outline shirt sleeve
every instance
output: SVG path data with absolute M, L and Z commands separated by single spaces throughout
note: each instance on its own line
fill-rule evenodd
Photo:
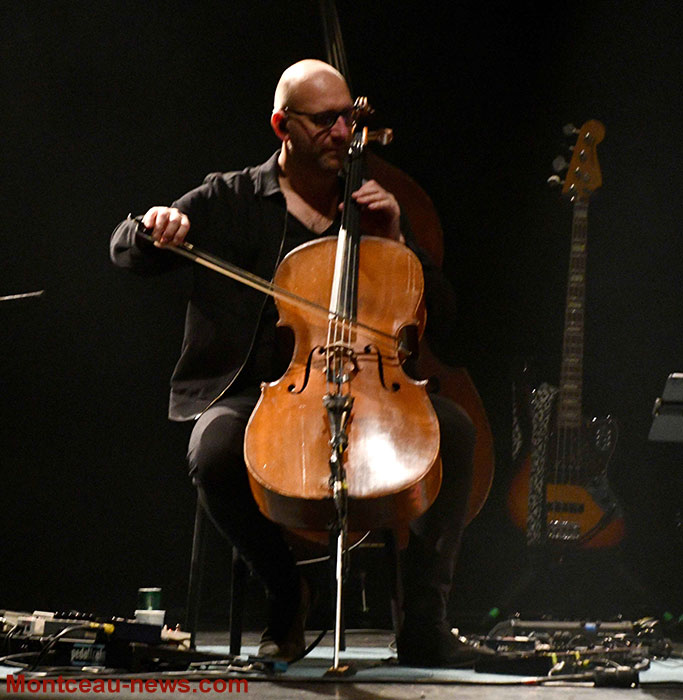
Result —
M 188 264 L 187 260 L 169 250 L 159 249 L 138 235 L 139 227 L 138 220 L 130 214 L 127 218 L 116 226 L 110 240 L 110 258 L 115 265 L 143 275 L 152 275 L 166 272 Z M 188 232 L 188 241 L 194 242 L 195 234 L 206 226 L 209 204 L 218 174 L 212 173 L 206 177 L 202 185 L 192 190 L 173 202 L 170 206 L 178 209 L 187 215 L 190 221 L 190 232 Z

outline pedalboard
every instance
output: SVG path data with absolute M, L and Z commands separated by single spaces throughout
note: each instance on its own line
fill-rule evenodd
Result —
M 95 666 L 136 670 L 157 667 L 161 664 L 182 669 L 198 655 L 190 649 L 190 634 L 160 626 L 121 618 L 102 618 L 78 612 L 59 613 L 36 611 L 29 613 L 5 610 L 0 612 L 0 656 L 25 655 L 27 660 L 39 661 L 39 665 L 78 667 Z
M 496 625 L 487 636 L 476 639 L 479 644 L 493 650 L 495 654 L 483 655 L 475 663 L 475 671 L 483 673 L 540 676 L 558 672 L 575 674 L 598 668 L 605 664 L 625 666 L 632 666 L 643 662 L 653 655 L 667 656 L 671 650 L 671 643 L 662 637 L 659 622 L 651 617 L 636 621 L 581 621 L 525 620 L 518 618 L 511 618 Z

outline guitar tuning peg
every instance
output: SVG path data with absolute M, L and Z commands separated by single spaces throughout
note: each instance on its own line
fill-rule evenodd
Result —
M 555 172 L 559 173 L 568 168 L 568 164 L 566 160 L 562 155 L 558 155 L 552 162 L 552 166 Z
M 565 183 L 564 182 L 558 175 L 551 175 L 547 180 L 547 184 L 548 184 L 552 187 L 556 187 L 561 186 Z
M 567 123 L 563 128 L 563 132 L 565 136 L 569 136 L 574 135 L 579 133 L 579 129 L 578 129 L 571 123 Z

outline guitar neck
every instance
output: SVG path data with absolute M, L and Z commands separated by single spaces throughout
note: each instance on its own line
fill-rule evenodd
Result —
M 567 287 L 560 386 L 557 421 L 560 428 L 578 428 L 582 422 L 582 401 L 584 322 L 587 243 L 587 221 L 588 201 L 577 199 L 574 203 L 570 254 Z

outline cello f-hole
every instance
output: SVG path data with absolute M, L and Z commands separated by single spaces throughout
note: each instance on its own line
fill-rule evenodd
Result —
M 303 382 L 301 388 L 297 390 L 295 384 L 290 384 L 286 387 L 288 392 L 294 394 L 298 394 L 302 393 L 308 384 L 310 376 L 311 367 L 313 354 L 317 349 L 320 353 L 324 353 L 324 349 L 318 346 L 314 346 L 309 353 L 306 365 Z

